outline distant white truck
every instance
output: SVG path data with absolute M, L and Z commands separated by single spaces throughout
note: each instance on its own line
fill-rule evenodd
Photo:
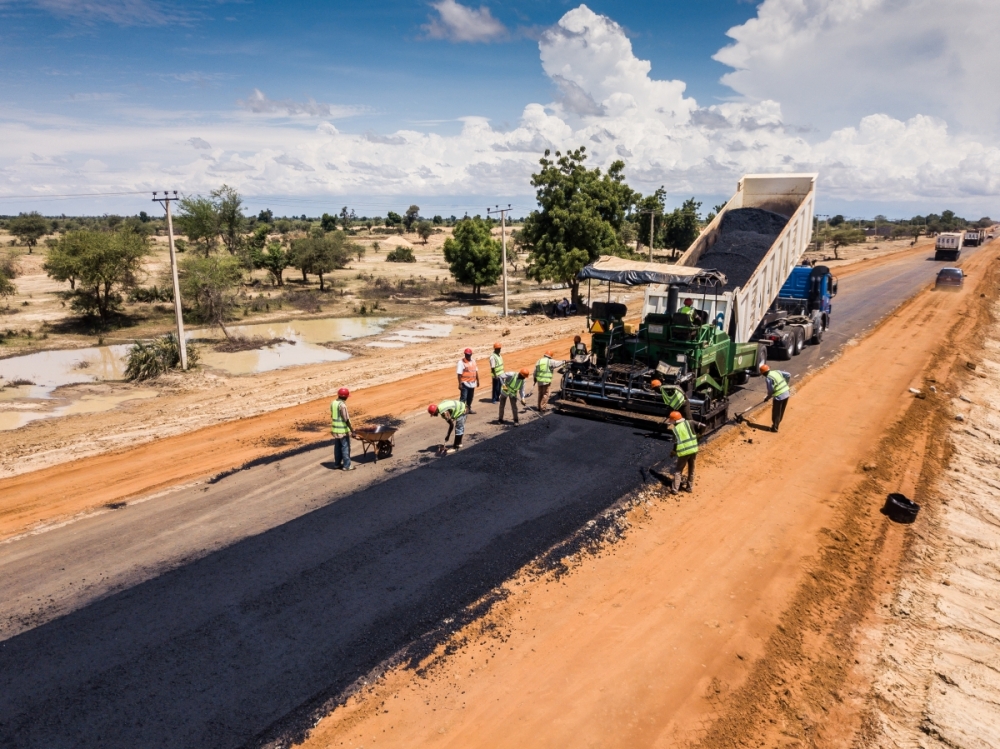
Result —
M 965 232 L 946 232 L 938 235 L 935 244 L 935 260 L 952 261 L 958 261 L 963 245 Z
M 963 243 L 963 246 L 969 246 L 976 247 L 983 243 L 983 232 L 976 230 L 970 230 L 965 232 Z

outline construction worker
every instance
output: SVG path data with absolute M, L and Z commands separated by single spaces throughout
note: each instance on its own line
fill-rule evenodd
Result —
M 588 351 L 586 345 L 583 343 L 580 335 L 576 335 L 574 338 L 574 342 L 570 350 L 570 360 L 577 356 L 588 356 Z
M 524 383 L 531 371 L 527 368 L 522 368 L 520 371 L 509 376 L 503 384 L 499 408 L 499 414 L 498 419 L 499 423 L 504 423 L 504 416 L 505 406 L 508 400 L 510 401 L 514 426 L 519 426 L 519 420 L 517 404 L 518 397 L 524 406 L 523 389 Z
M 444 445 L 442 445 L 441 452 L 452 453 L 461 448 L 464 433 L 467 410 L 465 402 L 453 400 L 446 400 L 436 404 L 430 404 L 427 409 L 430 416 L 441 416 L 449 425 Z M 454 443 L 451 448 L 447 448 L 447 442 L 454 428 L 455 435 Z
M 347 407 L 346 402 L 350 395 L 349 388 L 343 387 L 338 390 L 338 398 L 331 403 L 332 434 L 334 438 L 335 460 L 335 467 L 347 471 L 355 470 L 356 466 L 352 465 L 350 454 L 350 440 L 354 433 Z
M 473 353 L 472 349 L 466 348 L 464 351 L 464 358 L 459 360 L 456 370 L 459 389 L 459 400 L 466 404 L 467 409 L 469 414 L 474 413 L 472 408 L 474 392 L 479 383 L 479 378 L 477 365 L 475 361 L 472 357 Z
M 703 429 L 704 425 L 694 421 L 685 419 L 680 412 L 675 411 L 669 415 L 669 425 L 675 435 L 673 452 L 677 459 L 675 469 L 670 487 L 672 493 L 676 493 L 682 489 L 692 493 L 695 474 L 695 466 L 698 449 L 698 432 Z M 686 467 L 687 475 L 686 480 L 681 480 Z
M 789 372 L 771 369 L 768 365 L 762 364 L 759 371 L 764 375 L 768 394 L 764 401 L 772 399 L 772 421 L 771 432 L 777 432 L 784 415 L 790 393 L 789 381 L 792 376 Z
M 551 351 L 546 351 L 543 356 L 537 363 L 534 372 L 533 379 L 537 386 L 538 406 L 538 412 L 543 413 L 547 411 L 547 397 L 549 389 L 553 380 L 554 370 L 561 362 L 553 360 Z
M 503 375 L 504 375 L 504 364 L 501 352 L 501 344 L 496 341 L 493 345 L 493 353 L 489 358 L 489 362 L 492 379 L 492 396 L 491 401 L 494 405 L 500 401 Z
M 658 380 L 652 380 L 650 384 L 652 388 L 658 390 L 662 398 L 664 403 L 671 412 L 680 412 L 684 419 L 690 420 L 691 416 L 690 405 L 682 390 L 676 386 L 670 385 L 664 385 Z
M 694 310 L 693 305 L 693 300 L 690 298 L 685 298 L 683 305 L 678 311 L 680 313 L 685 315 L 690 318 L 693 314 Z

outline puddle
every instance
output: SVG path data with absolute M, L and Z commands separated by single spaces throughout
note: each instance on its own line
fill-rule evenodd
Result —
M 445 314 L 453 316 L 472 317 L 485 317 L 502 315 L 502 307 L 489 305 L 473 306 L 453 307 L 445 309 Z
M 424 343 L 436 338 L 442 338 L 449 337 L 454 326 L 447 324 L 422 323 L 408 329 L 400 329 L 373 342 L 365 344 L 369 347 L 382 348 L 399 348 L 411 344 Z

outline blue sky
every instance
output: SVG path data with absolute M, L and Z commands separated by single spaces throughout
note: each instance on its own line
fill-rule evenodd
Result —
M 18 210 L 135 212 L 139 198 L 39 201 L 43 195 L 141 190 L 158 186 L 202 193 L 226 180 L 251 197 L 250 205 L 286 203 L 289 213 L 312 213 L 334 202 L 378 208 L 414 200 L 448 214 L 496 200 L 531 207 L 530 173 L 543 148 L 588 144 L 596 165 L 623 157 L 631 183 L 646 192 L 663 183 L 675 202 L 693 193 L 708 203 L 727 194 L 744 171 L 820 171 L 820 210 L 898 215 L 941 209 L 944 202 L 968 214 L 999 213 L 1000 113 L 995 102 L 974 106 L 1000 61 L 986 30 L 1000 20 L 1000 3 L 958 0 L 945 9 L 929 0 L 796 0 L 609 3 L 404 1 L 374 3 L 262 2 L 169 3 L 151 0 L 0 0 L 0 127 L 9 135 L 0 146 L 0 214 Z

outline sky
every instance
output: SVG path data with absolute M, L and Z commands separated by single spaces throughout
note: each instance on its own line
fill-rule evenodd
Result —
M 348 205 L 360 215 L 381 215 L 416 202 L 425 215 L 479 213 L 489 205 L 511 203 L 517 216 L 535 207 L 531 178 L 544 151 L 586 146 L 592 167 L 624 160 L 629 184 L 646 194 L 663 185 L 672 206 L 693 195 L 708 208 L 732 195 L 740 175 L 759 172 L 819 172 L 818 212 L 903 217 L 950 208 L 969 218 L 1000 214 L 1000 100 L 993 82 L 1000 67 L 1000 4 L 994 0 L 683 0 L 572 3 L 559 0 L 328 2 L 239 0 L 0 0 L 0 215 L 36 209 L 48 215 L 151 211 L 149 191 L 166 189 L 202 195 L 226 182 L 242 192 L 251 211 L 270 206 L 278 215 L 314 215 Z

